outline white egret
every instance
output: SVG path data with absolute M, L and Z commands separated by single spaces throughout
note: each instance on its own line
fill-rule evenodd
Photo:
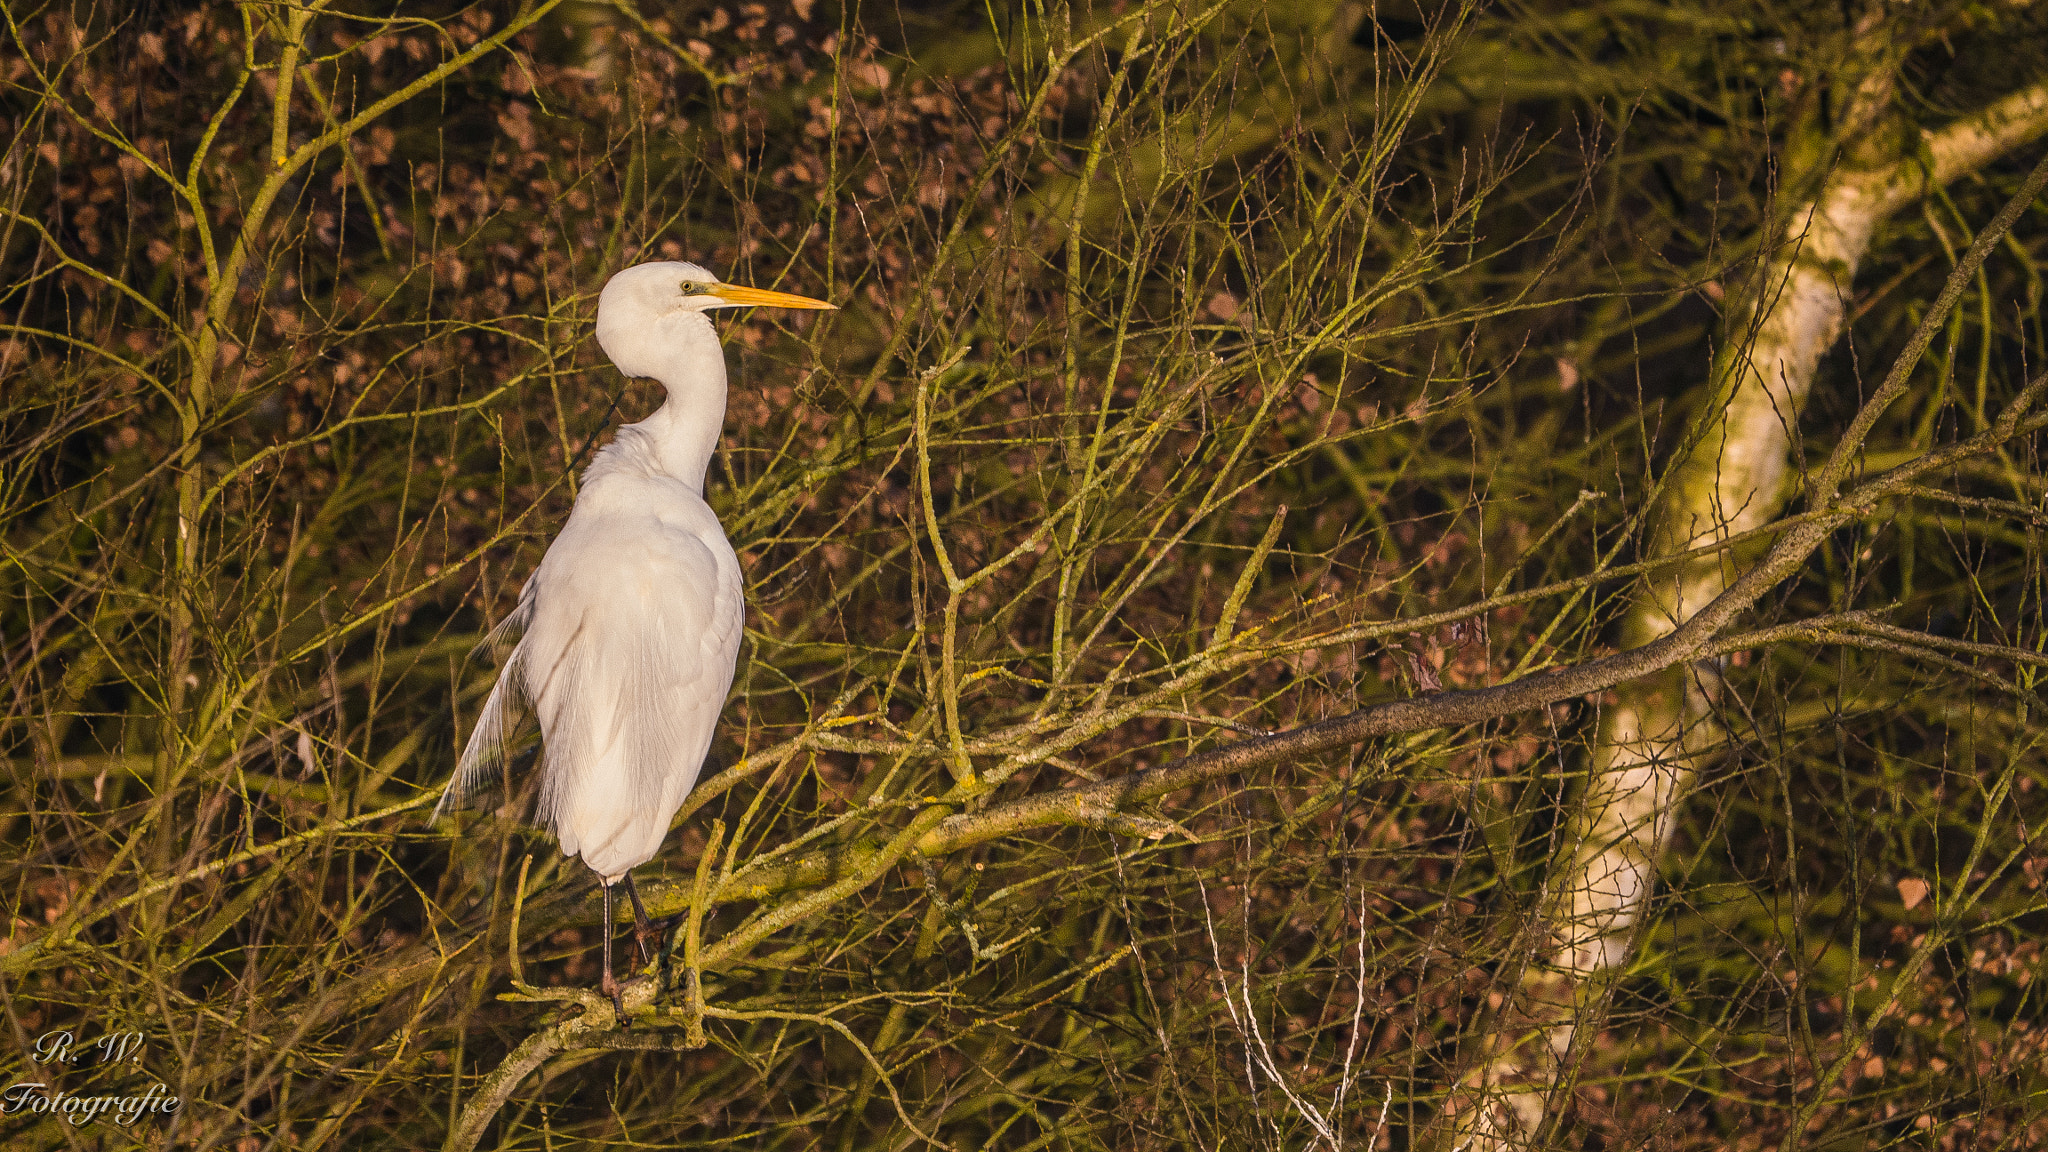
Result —
M 828 302 L 720 282 L 702 267 L 684 262 L 652 262 L 625 269 L 608 280 L 600 297 L 595 328 L 600 345 L 622 374 L 656 379 L 667 388 L 667 401 L 640 423 L 624 425 L 590 463 L 567 522 L 523 588 L 517 606 L 486 643 L 514 643 L 435 816 L 491 782 L 524 715 L 537 713 L 542 739 L 537 823 L 553 831 L 565 856 L 579 856 L 600 878 L 604 908 L 602 989 L 625 1017 L 612 962 L 613 886 L 623 880 L 635 911 L 636 939 L 644 965 L 650 928 L 629 871 L 653 857 L 699 773 L 733 676 L 743 623 L 742 577 L 736 556 L 702 493 L 707 470 L 721 431 L 727 396 L 725 357 L 707 311 L 746 305 L 830 310 Z

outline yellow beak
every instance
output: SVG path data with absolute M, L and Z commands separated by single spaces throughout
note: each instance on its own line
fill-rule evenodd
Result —
M 704 291 L 732 304 L 816 310 L 836 310 L 836 306 L 820 300 L 783 292 L 724 283 L 714 283 L 705 286 Z

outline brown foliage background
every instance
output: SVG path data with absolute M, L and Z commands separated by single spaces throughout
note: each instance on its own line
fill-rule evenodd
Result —
M 42 1079 L 81 1096 L 167 1084 L 183 1107 L 128 1129 L 19 1109 L 0 1116 L 12 1147 L 423 1147 L 442 1142 L 509 1051 L 577 1006 L 511 998 L 514 975 L 558 999 L 596 979 L 588 879 L 505 809 L 434 828 L 424 818 L 494 673 L 466 653 L 515 600 L 608 426 L 652 410 L 658 386 L 620 380 L 587 337 L 597 287 L 628 262 L 666 257 L 842 303 L 830 317 L 757 315 L 727 322 L 733 395 L 712 497 L 749 573 L 748 647 L 706 786 L 645 878 L 660 913 L 683 913 L 715 818 L 722 833 L 702 939 L 733 943 L 704 974 L 710 1043 L 694 1051 L 571 1050 L 513 1087 L 485 1137 L 507 1148 L 587 1141 L 774 1147 L 1411 1146 L 1495 1029 L 1543 943 L 1546 889 L 1599 700 L 1396 739 L 1211 783 L 1158 809 L 1034 829 L 934 859 L 908 856 L 770 932 L 777 911 L 849 874 L 968 778 L 988 785 L 962 811 L 1106 777 L 1382 700 L 1498 681 L 1606 652 L 1631 583 L 1588 576 L 1632 557 L 1643 507 L 1773 234 L 1779 142 L 1825 130 L 1827 57 L 1844 17 L 1787 3 L 1531 5 L 1367 12 L 1343 4 L 1019 8 L 695 3 L 104 7 L 6 4 L 0 380 L 0 603 L 8 684 L 0 873 L 6 1084 Z M 1729 668 L 1728 743 L 1689 804 L 1657 903 L 1545 1136 L 1558 1147 L 1747 1147 L 1779 1142 L 1818 1096 L 1814 1139 L 1869 1145 L 2020 1147 L 2043 1139 L 2037 828 L 2045 826 L 2031 666 L 1793 645 L 1740 655 Z M 2041 462 L 2030 438 L 1841 534 L 1758 622 L 1878 605 L 1937 634 L 2039 650 Z M 1996 256 L 1870 454 L 1903 461 L 1980 427 L 2023 380 L 2042 339 L 2039 209 Z M 1990 169 L 1890 226 L 1803 432 L 1821 453 L 2025 165 Z M 1918 30 L 1905 132 L 2038 78 L 2039 14 L 1941 5 Z M 139 1062 L 40 1063 L 38 1036 L 140 1033 Z M 1859 1028 L 1894 966 L 1929 931 L 1946 945 L 1877 1031 Z M 1574 580 L 1438 627 L 1405 620 Z M 1961 905 L 1946 897 L 1973 842 L 1989 847 Z M 2014 797 L 1987 813 L 1984 783 L 2006 773 Z

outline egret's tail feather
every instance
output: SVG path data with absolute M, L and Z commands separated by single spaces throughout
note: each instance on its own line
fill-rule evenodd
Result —
M 481 661 L 487 658 L 504 667 L 509 661 L 509 652 L 514 649 L 524 633 L 532 616 L 533 601 L 530 593 L 531 581 L 523 591 L 515 609 L 490 630 L 469 653 L 469 660 Z
M 530 710 L 516 662 L 508 662 L 486 700 L 454 775 L 434 810 L 433 820 L 456 808 L 501 777 L 511 756 L 513 743 Z

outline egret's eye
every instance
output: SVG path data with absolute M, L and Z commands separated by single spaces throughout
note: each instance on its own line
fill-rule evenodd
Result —
M 708 286 L 700 282 L 686 281 L 681 284 L 680 292 L 686 296 L 699 295 L 708 291 Z

